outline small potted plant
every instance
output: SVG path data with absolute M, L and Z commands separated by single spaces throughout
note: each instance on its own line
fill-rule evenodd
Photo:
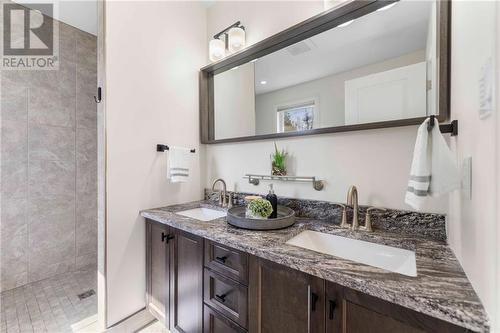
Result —
M 275 151 L 271 158 L 272 166 L 271 174 L 275 176 L 285 176 L 287 172 L 286 169 L 286 159 L 287 153 L 283 148 L 280 152 L 278 149 L 276 143 L 274 143 L 275 149 Z

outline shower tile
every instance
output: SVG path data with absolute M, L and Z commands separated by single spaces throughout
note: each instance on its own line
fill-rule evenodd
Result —
M 74 249 L 65 248 L 65 249 L 54 247 L 36 251 L 30 251 L 30 260 L 28 270 L 29 273 L 28 278 L 29 282 L 38 281 L 55 275 L 73 271 L 75 267 Z
M 30 159 L 57 160 L 70 161 L 75 158 L 75 133 L 74 128 L 68 128 L 42 125 L 34 124 L 30 124 L 29 129 L 29 153 Z
M 96 49 L 97 45 L 95 37 L 83 32 L 78 32 L 78 36 L 76 50 L 77 75 L 76 90 L 76 111 L 77 127 L 95 129 L 97 124 L 97 108 L 93 97 L 96 93 L 97 81 L 97 54 Z
M 13 199 L 26 198 L 27 194 L 28 165 L 27 161 L 9 162 L 8 160 L 6 161 L 2 155 L 3 161 L 2 159 L 1 186 L 1 192 L 3 198 L 9 198 Z
M 0 268 L 0 280 L 1 289 L 4 290 L 12 289 L 27 283 L 28 256 L 27 249 L 27 233 L 24 234 L 14 235 L 10 237 L 4 237 L 3 234 L 0 248 L 0 260 L 2 264 Z
M 2 79 L 1 96 L 1 112 L 2 120 L 4 121 L 8 120 L 13 121 L 26 122 L 27 118 L 27 102 L 28 96 L 26 87 L 20 86 L 15 85 L 8 81 Z
M 30 249 L 34 251 L 42 251 L 47 248 L 56 247 L 63 249 L 70 249 L 74 248 L 75 240 L 75 201 L 73 197 L 41 197 L 30 200 L 28 213 L 29 233 L 28 245 Z
M 56 161 L 35 160 L 30 161 L 29 176 L 29 192 L 30 198 L 36 198 L 50 196 L 57 196 L 74 197 L 75 193 L 75 163 L 72 161 Z
M 88 269 L 92 268 L 97 267 L 97 252 L 93 252 L 95 253 L 90 253 L 85 255 L 79 256 L 76 257 L 76 270 Z
M 27 208 L 27 202 L 25 198 L 15 199 L 10 198 L 3 196 L 1 204 L 1 222 L 0 229 L 2 238 L 9 238 L 13 237 L 27 234 L 28 230 L 27 225 L 27 218 L 26 214 Z
M 95 253 L 97 252 L 97 222 L 93 223 L 84 223 L 87 222 L 94 222 L 92 221 L 85 221 L 77 220 L 76 229 L 76 252 L 77 256 L 80 256 Z
M 77 84 L 76 109 L 76 121 L 77 127 L 82 128 L 96 128 L 97 124 L 97 107 L 93 97 L 96 93 L 96 83 L 83 83 L 82 80 L 78 80 Z
M 26 122 L 6 120 L 2 119 L 1 128 L 1 148 L 2 162 L 16 162 L 25 161 L 27 158 L 27 148 L 28 134 Z
M 31 88 L 29 96 L 29 116 L 31 124 L 32 123 L 68 127 L 75 127 L 76 93 L 76 80 L 74 77 L 71 79 L 57 78 L 57 74 L 53 74 L 54 78 L 47 78 L 48 82 L 61 80 L 58 85 L 44 83 L 44 85 Z

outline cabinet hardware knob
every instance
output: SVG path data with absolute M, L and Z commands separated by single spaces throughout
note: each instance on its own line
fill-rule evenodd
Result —
M 311 310 L 312 312 L 316 311 L 316 304 L 319 298 L 319 297 L 316 293 L 312 292 L 311 293 Z
M 225 294 L 221 295 L 217 295 L 216 293 L 215 297 L 217 300 L 223 303 L 227 300 L 225 299 L 227 295 Z
M 329 319 L 332 320 L 334 319 L 334 313 L 336 306 L 336 302 L 333 300 L 329 300 Z
M 214 259 L 217 259 L 215 260 L 221 263 L 225 263 L 227 259 L 227 256 L 224 256 L 220 257 L 218 256 Z

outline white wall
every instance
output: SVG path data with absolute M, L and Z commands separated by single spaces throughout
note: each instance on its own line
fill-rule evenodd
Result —
M 277 119 L 276 112 L 277 106 L 291 104 L 297 101 L 317 100 L 318 104 L 319 118 L 318 127 L 323 127 L 340 126 L 345 124 L 345 89 L 346 81 L 368 75 L 425 61 L 425 51 L 417 51 L 402 56 L 358 68 L 344 72 L 335 74 L 289 87 L 273 91 L 255 96 L 256 130 L 256 134 L 263 134 L 276 133 L 277 123 Z
M 499 2 L 475 1 L 455 1 L 452 7 L 452 44 L 451 105 L 452 117 L 460 123 L 459 136 L 453 141 L 458 160 L 472 155 L 472 199 L 470 200 L 460 193 L 453 195 L 450 201 L 450 207 L 448 216 L 449 242 L 490 316 L 495 320 L 492 332 L 500 332 L 499 285 L 500 222 L 499 215 L 499 132 L 498 99 L 500 93 L 497 89 L 496 110 L 490 117 L 479 119 L 479 81 L 481 68 L 490 56 L 496 63 L 496 70 L 492 69 L 492 76 L 499 75 L 498 68 L 499 55 L 496 50 L 499 36 L 499 20 L 497 15 L 500 10 Z
M 214 111 L 215 115 L 214 119 L 215 135 L 215 139 L 220 139 L 247 136 L 253 136 L 255 133 L 255 108 L 254 75 L 254 63 L 247 63 L 236 68 L 216 75 L 214 77 Z
M 353 184 L 358 186 L 360 193 L 360 203 L 399 209 L 409 209 L 404 203 L 404 195 L 406 188 L 416 134 L 416 126 L 345 133 L 277 140 L 279 146 L 285 148 L 293 155 L 290 168 L 293 174 L 317 176 L 327 182 L 325 189 L 319 192 L 314 190 L 311 185 L 278 183 L 274 185 L 278 195 L 317 199 L 344 203 L 348 187 Z M 208 37 L 239 19 L 246 26 L 247 40 L 251 44 L 263 39 L 319 13 L 323 10 L 323 2 L 252 2 L 224 1 L 215 3 L 208 11 Z M 206 188 L 216 177 L 223 177 L 228 183 L 229 189 L 266 193 L 267 185 L 264 181 L 257 188 L 241 177 L 246 173 L 270 173 L 270 154 L 274 148 L 272 140 L 244 143 L 207 145 Z M 447 208 L 447 197 L 434 202 L 427 207 L 426 211 L 445 213 Z
M 107 1 L 106 6 L 106 39 L 107 87 L 106 91 L 107 153 L 107 275 L 108 325 L 112 324 L 145 307 L 145 224 L 138 212 L 143 209 L 199 199 L 203 196 L 200 185 L 201 153 L 199 143 L 198 93 L 198 70 L 204 65 L 207 50 L 205 9 L 197 2 L 142 1 L 123 2 Z M 191 166 L 191 182 L 186 184 L 171 184 L 166 179 L 166 153 L 156 153 L 156 143 L 184 146 L 196 149 Z

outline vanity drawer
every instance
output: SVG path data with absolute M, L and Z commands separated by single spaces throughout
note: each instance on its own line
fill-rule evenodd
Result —
M 246 333 L 246 331 L 235 323 L 222 315 L 208 306 L 204 304 L 204 318 L 203 333 Z
M 223 276 L 209 269 L 205 268 L 204 281 L 204 302 L 208 305 L 236 323 L 246 329 L 248 324 L 248 314 L 247 310 L 248 304 L 248 291 L 246 286 L 240 284 L 233 280 Z
M 246 285 L 248 284 L 248 254 L 216 243 L 211 241 L 205 241 L 205 266 L 212 270 Z

